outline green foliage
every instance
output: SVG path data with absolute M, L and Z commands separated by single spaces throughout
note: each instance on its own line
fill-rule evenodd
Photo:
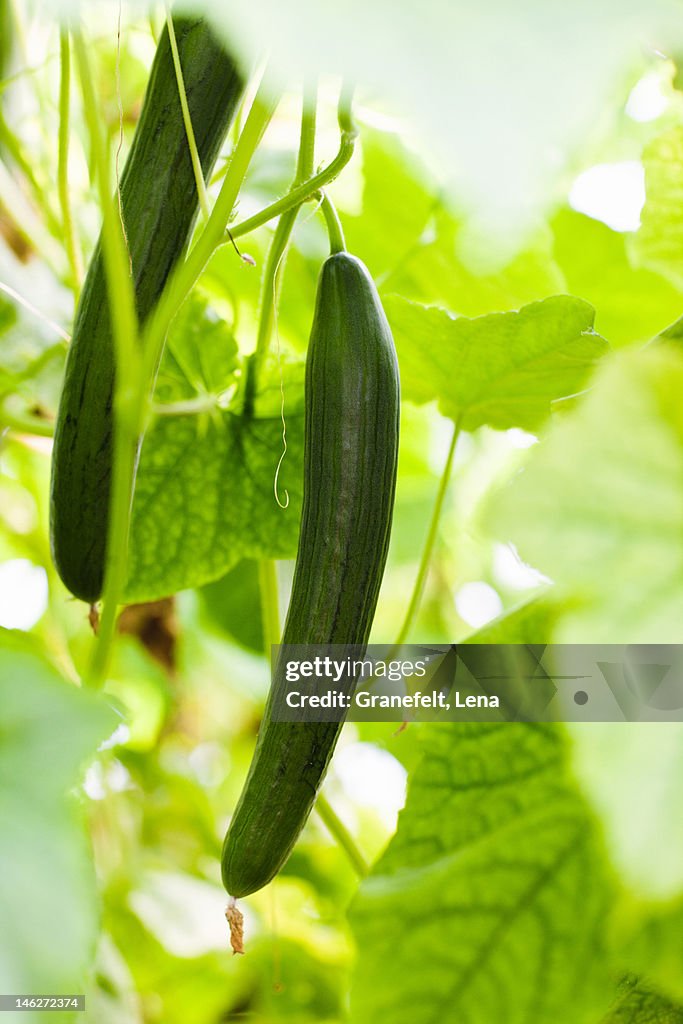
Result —
M 301 472 L 303 445 L 303 414 L 290 406 L 286 414 L 287 451 L 278 479 L 278 494 L 282 502 L 286 491 L 290 505 L 283 509 L 275 497 L 276 472 L 283 449 L 283 425 L 279 416 L 271 414 L 246 418 L 238 412 L 218 410 L 201 418 L 180 415 L 158 418 L 146 435 L 136 489 L 131 530 L 130 571 L 126 594 L 127 601 L 151 600 L 217 579 L 244 557 L 292 558 L 296 552 L 301 501 Z M 271 377 L 265 387 L 274 392 L 277 386 Z M 265 392 L 264 403 L 271 400 Z
M 353 990 L 353 1020 L 389 1018 L 396 1023 L 469 1020 L 486 1024 L 493 1020 L 575 1023 L 592 1020 L 610 992 L 603 959 L 605 940 L 602 932 L 610 885 L 591 819 L 565 773 L 562 740 L 555 730 L 522 725 L 482 726 L 467 724 L 432 726 L 425 735 L 423 760 L 412 777 L 407 801 L 395 836 L 351 907 L 350 917 L 359 950 Z
M 669 279 L 680 289 L 683 284 L 683 262 L 681 258 L 681 248 L 683 241 L 683 220 L 681 212 L 683 161 L 683 128 L 675 127 L 655 139 L 646 147 L 643 156 L 646 178 L 647 201 L 643 210 L 641 227 L 635 239 L 635 254 L 642 264 L 659 272 Z
M 578 604 L 566 612 L 562 636 L 577 642 L 664 642 L 676 634 L 683 615 L 683 541 L 679 530 L 683 502 L 683 419 L 680 395 L 683 384 L 683 361 L 678 351 L 661 348 L 614 357 L 598 372 L 593 389 L 571 413 L 554 424 L 547 438 L 532 451 L 523 471 L 490 503 L 489 520 L 498 536 L 515 541 L 522 555 L 556 581 Z
M 437 308 L 423 307 L 400 298 L 387 300 L 387 313 L 396 336 L 404 396 L 419 403 L 438 399 L 440 411 L 471 431 L 486 424 L 499 429 L 518 427 L 535 431 L 549 415 L 552 403 L 582 390 L 593 367 L 606 350 L 606 342 L 593 332 L 594 312 L 587 302 L 559 295 L 513 313 L 495 314 L 471 320 L 452 317 Z
M 629 237 L 612 230 L 600 222 L 569 210 L 564 210 L 553 220 L 554 256 L 564 275 L 568 291 L 589 301 L 596 308 L 596 329 L 604 335 L 613 347 L 648 341 L 680 314 L 682 297 L 676 287 L 653 271 L 632 265 L 629 255 Z
M 683 1007 L 675 1004 L 640 982 L 635 978 L 629 978 L 622 984 L 620 994 L 614 1005 L 600 1024 L 683 1024 Z
M 202 602 L 206 609 L 210 622 L 246 648 L 260 654 L 264 651 L 264 638 L 258 565 L 257 560 L 243 559 L 221 578 L 203 587 L 200 592 Z
M 5 992 L 55 992 L 80 991 L 89 966 L 98 931 L 98 903 L 96 881 L 80 815 L 75 800 L 66 794 L 79 780 L 83 763 L 94 754 L 95 748 L 111 734 L 121 720 L 104 701 L 66 684 L 45 660 L 5 630 L 0 631 L 0 698 L 3 720 L 0 735 L 0 817 L 4 825 L 0 837 L 0 857 L 3 865 L 0 886 L 4 938 L 0 950 L 0 987 Z
M 616 921 L 621 943 L 621 957 L 631 971 L 645 977 L 656 986 L 659 991 L 678 1003 L 683 1003 L 683 902 L 679 898 L 671 903 L 637 905 Z

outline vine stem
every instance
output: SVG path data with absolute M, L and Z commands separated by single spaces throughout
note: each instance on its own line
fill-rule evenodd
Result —
M 175 269 L 147 325 L 143 338 L 145 379 L 151 380 L 155 372 L 168 328 L 175 315 L 201 274 L 214 252 L 222 241 L 227 224 L 254 153 L 262 138 L 279 102 L 279 95 L 273 87 L 273 83 L 265 78 L 260 84 L 234 151 L 220 191 L 206 225 L 191 250 L 186 260 Z
M 344 252 L 346 248 L 342 225 L 337 212 L 332 202 L 327 194 L 323 192 L 321 202 L 321 211 L 325 219 L 330 242 L 331 253 L 334 254 Z
M 299 209 L 297 206 L 281 216 L 270 246 L 264 276 L 256 347 L 248 364 L 245 386 L 245 413 L 250 410 L 255 395 L 258 372 L 269 345 L 276 311 L 278 278 Z M 280 628 L 276 568 L 274 560 L 264 559 L 259 562 L 259 577 L 264 627 L 264 638 L 266 653 L 270 654 L 272 644 L 280 642 Z M 317 103 L 317 84 L 306 83 L 303 95 L 299 152 L 295 177 L 295 184 L 311 175 L 314 161 Z
M 390 660 L 405 642 L 414 623 L 421 601 L 437 536 L 441 516 L 450 478 L 458 440 L 461 432 L 461 419 L 455 422 L 452 438 L 441 478 L 422 555 L 410 601 L 403 623 L 387 659 Z
M 303 182 L 290 190 L 285 196 L 269 205 L 255 215 L 230 227 L 230 234 L 223 239 L 224 244 L 229 242 L 250 232 L 292 209 L 297 209 L 306 201 L 315 197 L 323 187 L 335 179 L 352 158 L 358 133 L 352 115 L 353 88 L 347 85 L 342 88 L 338 108 L 338 121 L 341 133 L 340 147 L 336 155 L 328 166 L 312 176 L 312 164 L 309 173 Z
M 301 203 L 281 215 L 269 248 L 263 280 L 256 345 L 247 365 L 245 387 L 244 414 L 249 415 L 253 408 L 257 386 L 258 374 L 269 347 L 275 316 L 277 301 L 278 280 Z M 316 125 L 317 87 L 314 83 L 306 83 L 303 96 L 299 151 L 293 187 L 311 175 L 314 159 Z
M 199 156 L 187 98 L 182 67 L 179 54 L 173 21 L 169 4 L 166 3 L 166 20 L 174 65 L 182 113 L 187 137 L 200 207 L 205 222 L 209 217 L 209 209 L 206 186 Z
M 269 659 L 272 645 L 279 643 L 280 634 L 279 598 L 276 565 L 274 559 L 260 559 L 259 564 L 259 583 L 264 640 L 264 647 Z
M 71 206 L 68 175 L 70 131 L 70 92 L 71 64 L 69 34 L 67 28 L 60 31 L 60 68 L 59 113 L 58 164 L 58 188 L 66 247 L 76 299 L 81 288 L 83 276 L 83 268 L 80 250 L 75 230 Z
M 321 819 L 339 845 L 344 851 L 357 874 L 362 879 L 368 875 L 369 869 L 367 862 L 358 848 L 354 839 L 329 802 L 322 792 L 318 792 L 315 807 Z
M 83 99 L 84 112 L 93 151 L 96 180 L 103 217 L 102 244 L 117 371 L 115 376 L 112 491 L 102 614 L 98 639 L 90 663 L 84 676 L 84 684 L 99 688 L 106 678 L 114 639 L 117 608 L 126 578 L 129 525 L 139 438 L 141 432 L 143 399 L 146 394 L 145 383 L 140 370 L 141 359 L 137 341 L 138 329 L 132 280 L 129 275 L 129 263 L 122 224 L 116 213 L 110 192 L 108 151 L 102 132 L 87 50 L 80 32 L 73 32 L 73 40 Z

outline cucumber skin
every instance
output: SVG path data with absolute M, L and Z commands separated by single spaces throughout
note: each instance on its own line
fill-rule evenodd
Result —
M 395 489 L 398 448 L 400 388 L 394 343 L 374 284 L 362 262 L 344 252 L 329 256 L 321 271 L 307 361 L 303 508 L 300 537 L 291 596 L 282 644 L 343 644 L 338 657 L 363 658 L 375 611 L 388 550 Z M 251 894 L 269 882 L 283 866 L 310 813 L 343 724 L 271 721 L 273 704 L 287 689 L 283 663 L 275 666 L 273 681 L 250 770 L 222 849 L 222 879 L 228 893 L 236 898 Z
M 51 547 L 55 565 L 65 585 L 76 596 L 91 603 L 100 597 L 104 581 L 112 460 L 112 405 L 115 369 L 113 340 L 101 243 L 101 238 L 92 257 L 77 312 L 55 431 L 50 498 Z M 141 324 L 150 315 L 173 268 L 187 248 L 198 209 L 198 200 L 167 28 L 158 45 L 137 129 L 121 180 L 121 199 L 132 264 L 137 313 Z M 175 17 L 174 26 L 198 152 L 205 177 L 210 173 L 244 90 L 239 70 L 202 20 Z

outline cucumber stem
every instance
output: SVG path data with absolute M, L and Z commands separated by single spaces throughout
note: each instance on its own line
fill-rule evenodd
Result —
M 341 132 L 340 146 L 337 154 L 329 165 L 294 188 L 285 196 L 269 205 L 258 213 L 230 227 L 230 237 L 226 234 L 222 244 L 227 243 L 252 231 L 293 208 L 297 208 L 304 202 L 317 196 L 321 189 L 336 178 L 353 156 L 358 132 L 351 115 L 351 103 L 352 89 L 344 87 L 340 96 L 338 111 L 338 121 Z
M 331 254 L 337 254 L 345 251 L 346 248 L 342 225 L 336 210 L 327 193 L 321 192 L 321 203 L 320 207 L 326 222 L 329 237 Z
M 264 78 L 260 84 L 234 151 L 220 191 L 207 222 L 185 261 L 175 269 L 152 315 L 148 320 L 143 340 L 144 354 L 144 379 L 151 381 L 156 370 L 166 334 L 171 322 L 224 237 L 225 229 L 253 156 L 274 113 L 279 101 L 279 94 L 274 88 L 272 80 Z
M 269 346 L 278 298 L 278 279 L 281 273 L 290 239 L 301 204 L 298 204 L 281 215 L 269 248 L 263 282 L 256 347 L 247 364 L 245 384 L 244 415 L 249 417 L 253 410 L 259 372 Z M 303 96 L 299 152 L 293 187 L 311 175 L 314 159 L 317 105 L 317 83 L 305 84 Z
M 71 69 L 70 46 L 68 30 L 62 29 L 60 36 L 60 76 L 59 99 L 58 174 L 58 189 L 67 254 L 71 270 L 72 284 L 76 299 L 81 288 L 83 279 L 83 265 L 72 213 L 68 176 L 70 129 L 70 87 Z
M 264 641 L 264 648 L 266 655 L 270 660 L 271 646 L 280 642 L 280 622 L 278 585 L 276 563 L 273 559 L 260 559 L 259 564 L 259 583 Z

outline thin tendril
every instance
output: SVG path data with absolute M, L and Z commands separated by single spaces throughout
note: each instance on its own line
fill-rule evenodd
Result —
M 278 462 L 274 478 L 274 493 L 275 499 L 280 508 L 285 509 L 289 506 L 290 500 L 288 490 L 284 490 L 284 502 L 281 501 L 278 492 L 279 474 L 287 452 L 284 381 L 282 367 L 277 303 L 273 305 L 273 323 L 276 340 L 276 347 L 280 388 L 281 406 L 280 411 L 282 426 L 282 437 L 283 449 Z M 273 277 L 273 293 L 277 293 L 278 276 L 287 251 L 286 247 L 279 258 Z
M 115 74 L 115 82 L 119 121 L 119 133 L 118 144 L 115 156 L 115 169 L 118 209 L 121 226 L 129 262 L 130 275 L 133 276 L 133 264 L 124 218 L 120 180 L 120 158 L 124 141 L 124 116 L 121 92 L 121 80 L 120 75 L 121 53 L 122 0 L 119 0 L 117 24 L 117 40 Z

